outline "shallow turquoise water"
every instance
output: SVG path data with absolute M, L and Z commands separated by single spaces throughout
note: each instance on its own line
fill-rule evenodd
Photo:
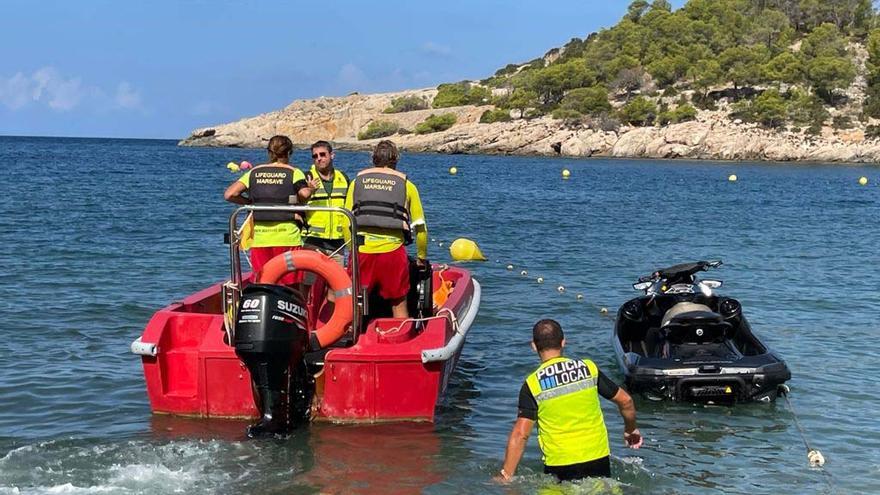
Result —
M 4 248 L 0 255 L 0 493 L 536 493 L 548 487 L 570 492 L 677 493 L 870 493 L 880 491 L 877 354 L 880 272 L 877 261 L 880 171 L 877 167 L 427 155 L 405 155 L 401 167 L 419 186 L 427 212 L 433 261 L 448 261 L 447 243 L 459 236 L 475 238 L 491 261 L 470 266 L 484 287 L 484 301 L 435 425 L 315 426 L 284 441 L 246 441 L 238 422 L 178 420 L 150 415 L 139 361 L 127 349 L 155 310 L 228 275 L 222 235 L 231 207 L 222 201 L 222 190 L 234 177 L 223 166 L 229 160 L 260 162 L 261 150 L 182 149 L 167 141 L 0 138 L 0 162 L 8 165 L 5 213 L 0 219 Z M 638 401 L 639 421 L 647 445 L 637 452 L 622 448 L 622 422 L 609 403 L 605 411 L 612 444 L 614 480 L 558 487 L 542 474 L 538 448 L 533 440 L 515 483 L 503 489 L 489 481 L 501 461 L 522 378 L 538 364 L 528 345 L 531 325 L 541 317 L 557 317 L 567 331 L 569 353 L 590 357 L 612 376 L 619 379 L 610 342 L 611 316 L 631 296 L 633 279 L 664 264 L 721 257 L 726 265 L 712 274 L 726 281 L 722 292 L 740 299 L 756 332 L 785 358 L 792 370 L 792 400 L 809 441 L 828 458 L 825 470 L 810 469 L 792 414 L 784 404 L 711 407 Z M 337 166 L 351 174 L 367 163 L 366 153 L 338 153 Z M 569 181 L 559 180 L 562 167 L 573 171 Z M 872 180 L 866 187 L 856 185 L 862 174 Z M 450 164 L 459 168 L 457 177 L 446 173 Z M 725 180 L 731 172 L 740 176 L 736 184 Z

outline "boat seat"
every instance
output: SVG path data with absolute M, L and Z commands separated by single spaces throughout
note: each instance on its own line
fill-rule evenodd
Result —
M 673 344 L 720 342 L 729 337 L 732 332 L 732 325 L 719 314 L 712 311 L 705 305 L 686 302 L 681 302 L 672 307 L 664 316 L 661 328 L 664 339 Z
M 643 350 L 646 357 L 663 357 L 665 343 L 660 329 L 656 327 L 650 327 L 645 333 L 645 337 L 642 342 L 644 346 Z
M 669 324 L 662 328 L 663 337 L 672 344 L 689 343 L 716 343 L 725 340 L 732 332 L 732 325 L 725 321 L 715 321 L 715 319 L 698 317 L 694 318 L 682 319 Z

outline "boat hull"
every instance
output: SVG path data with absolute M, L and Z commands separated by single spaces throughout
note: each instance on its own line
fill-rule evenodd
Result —
M 425 362 L 425 351 L 441 348 L 465 331 L 458 322 L 466 317 L 470 323 L 479 306 L 480 294 L 479 285 L 466 270 L 454 267 L 443 270 L 443 279 L 454 283 L 454 289 L 435 317 L 421 323 L 382 318 L 370 322 L 353 346 L 330 349 L 322 358 L 322 370 L 315 375 L 316 391 L 312 412 L 313 419 L 343 422 L 433 421 L 436 406 L 443 396 L 462 349 L 460 344 L 446 359 Z M 249 372 L 227 342 L 221 306 L 221 284 L 216 284 L 158 311 L 151 319 L 138 342 L 141 347 L 151 347 L 156 355 L 142 355 L 147 392 L 153 413 L 216 418 L 258 418 Z

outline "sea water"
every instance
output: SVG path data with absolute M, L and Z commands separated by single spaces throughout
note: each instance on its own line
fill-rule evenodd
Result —
M 483 303 L 434 424 L 356 426 L 314 425 L 283 440 L 245 440 L 243 422 L 197 420 L 151 415 L 139 360 L 128 349 L 155 310 L 228 276 L 228 251 L 222 240 L 232 206 L 221 199 L 224 188 L 238 176 L 225 169 L 228 161 L 262 162 L 262 150 L 179 148 L 169 141 L 0 137 L 0 162 L 6 165 L 0 260 L 0 494 L 65 493 L 434 493 L 880 493 L 878 338 L 880 334 L 880 229 L 880 169 L 874 166 L 548 158 L 405 154 L 399 167 L 419 186 L 428 221 L 431 261 L 449 262 L 448 244 L 457 237 L 473 238 L 490 260 L 466 265 L 483 286 Z M 566 330 L 568 355 L 589 357 L 614 379 L 621 380 L 610 341 L 616 308 L 637 293 L 630 288 L 638 276 L 677 262 L 723 258 L 724 266 L 706 276 L 725 280 L 720 292 L 740 299 L 756 333 L 787 360 L 793 375 L 791 400 L 809 443 L 828 459 L 824 469 L 809 468 L 804 443 L 786 402 L 725 407 L 636 400 L 644 447 L 636 451 L 623 448 L 621 418 L 611 402 L 603 403 L 612 451 L 613 479 L 558 485 L 542 473 L 540 454 L 534 438 L 511 486 L 491 482 L 501 463 L 523 378 L 539 364 L 529 345 L 531 327 L 538 318 L 556 318 Z M 351 176 L 368 164 L 368 154 L 338 152 L 336 165 Z M 294 164 L 306 166 L 308 153 L 297 151 Z M 571 170 L 571 179 L 561 180 L 562 168 Z

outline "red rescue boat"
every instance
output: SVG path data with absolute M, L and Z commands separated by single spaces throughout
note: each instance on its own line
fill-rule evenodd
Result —
M 437 403 L 442 399 L 464 343 L 466 335 L 478 311 L 481 297 L 480 284 L 463 268 L 452 266 L 433 265 L 429 275 L 412 285 L 410 307 L 422 313 L 407 320 L 381 317 L 381 308 L 370 308 L 370 298 L 358 285 L 357 269 L 352 274 L 353 297 L 343 298 L 351 304 L 352 322 L 343 338 L 318 350 L 306 349 L 304 359 L 310 385 L 309 402 L 311 419 L 347 422 L 433 421 Z M 230 237 L 231 279 L 204 289 L 162 309 L 153 315 L 140 338 L 132 342 L 132 352 L 141 355 L 150 404 L 154 413 L 214 418 L 256 418 L 260 416 L 260 400 L 252 384 L 249 368 L 236 352 L 236 337 L 243 295 L 257 286 L 252 275 L 242 277 L 239 261 L 240 230 L 236 228 L 238 214 L 259 209 L 282 209 L 301 212 L 309 208 L 300 206 L 260 207 L 247 206 L 238 209 L 230 218 Z M 313 338 L 321 323 L 312 310 L 308 325 Z M 349 212 L 338 208 L 317 208 L 346 214 L 351 219 L 354 234 L 357 226 Z

